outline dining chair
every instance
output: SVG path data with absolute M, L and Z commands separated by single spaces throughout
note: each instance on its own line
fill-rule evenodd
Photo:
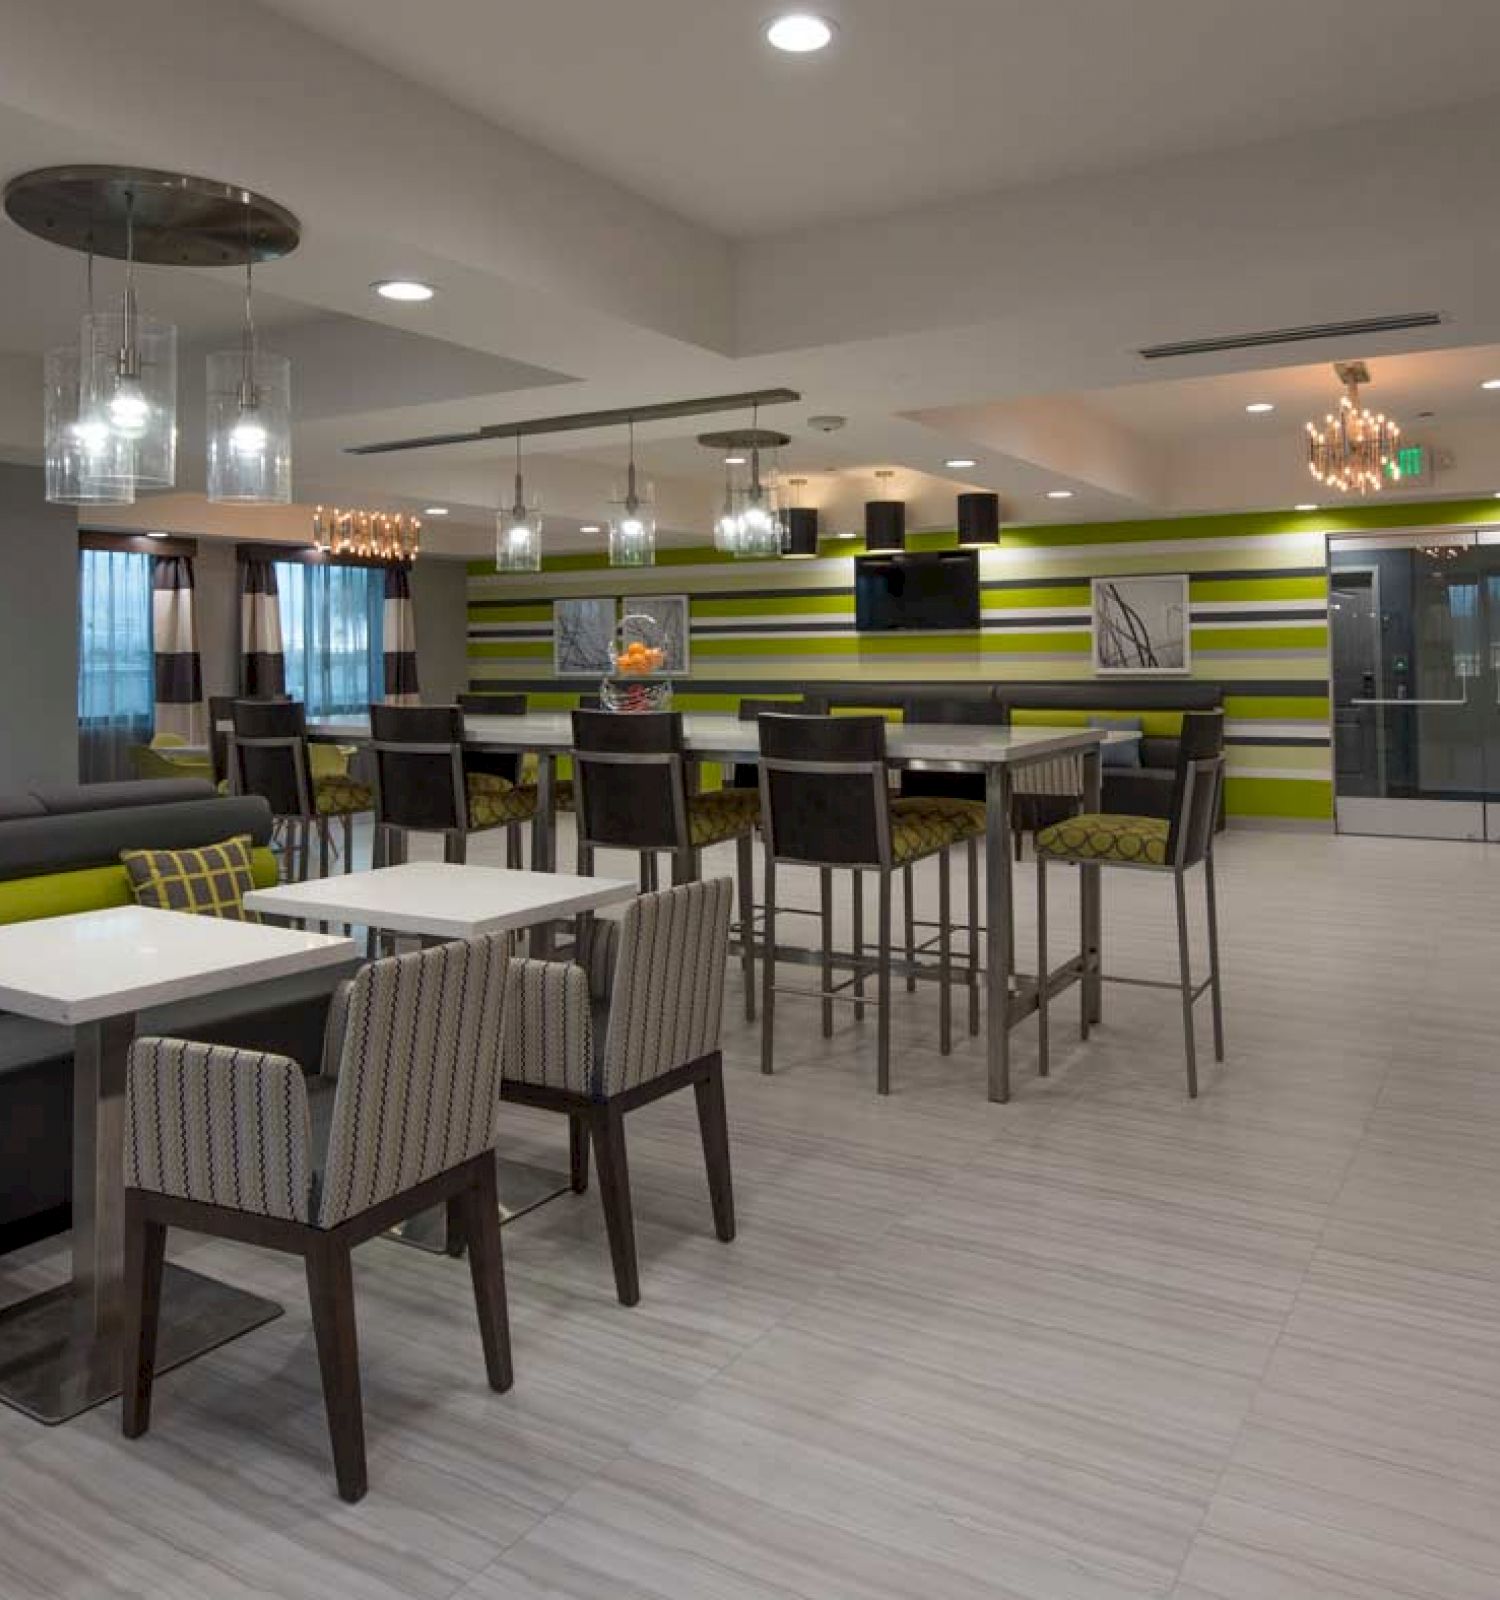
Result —
M 125 1294 L 123 1432 L 134 1439 L 149 1429 L 167 1233 L 173 1227 L 303 1257 L 339 1494 L 355 1502 L 367 1492 L 367 1474 L 351 1263 L 352 1248 L 433 1205 L 447 1203 L 451 1228 L 466 1242 L 487 1375 L 492 1390 L 508 1390 L 512 1373 L 494 1154 L 508 959 L 504 935 L 443 945 L 365 965 L 331 1011 L 321 1077 L 310 1080 L 291 1058 L 174 1039 L 142 1038 L 130 1050 L 125 1105 Z
M 866 978 L 873 973 L 877 983 L 877 1089 L 887 1095 L 890 1085 L 891 884 L 894 872 L 932 856 L 939 862 L 938 967 L 941 1051 L 951 1051 L 951 847 L 983 831 L 983 818 L 943 797 L 891 797 L 884 718 L 876 716 L 815 716 L 762 713 L 759 718 L 761 817 L 765 848 L 765 890 L 763 898 L 762 1071 L 774 1070 L 774 995 L 781 992 L 821 998 L 823 1037 L 831 1036 L 834 1002 L 852 1002 L 856 1021 L 864 1015 Z M 821 987 L 817 991 L 778 988 L 775 977 L 777 866 L 782 863 L 812 866 L 819 870 L 822 935 Z M 833 873 L 846 868 L 853 874 L 855 915 L 849 979 L 834 986 Z M 878 876 L 878 912 L 874 959 L 865 956 L 862 915 L 864 872 Z
M 465 862 L 469 836 L 497 828 L 506 829 L 507 864 L 518 868 L 522 862 L 522 828 L 536 816 L 537 790 L 532 786 L 519 786 L 497 773 L 474 769 L 464 743 L 464 714 L 458 706 L 371 705 L 371 752 L 374 758 L 375 858 L 379 865 L 404 861 L 410 833 L 436 832 L 443 836 L 445 862 Z
M 510 964 L 501 1088 L 504 1099 L 559 1112 L 569 1117 L 572 1187 L 581 1194 L 587 1187 L 592 1142 L 618 1297 L 628 1307 L 641 1297 L 624 1128 L 625 1114 L 679 1090 L 694 1089 L 716 1233 L 726 1243 L 735 1237 L 728 1126 L 719 1047 L 732 892 L 730 880 L 721 877 L 644 894 L 627 905 L 621 918 L 591 918 L 584 926 L 581 964 L 522 959 Z
M 741 926 L 753 930 L 753 840 L 760 813 L 760 793 L 731 787 L 700 793 L 691 792 L 680 713 L 672 712 L 627 714 L 579 710 L 573 711 L 573 766 L 577 803 L 577 857 L 579 874 L 591 875 L 598 848 L 622 849 L 639 855 L 641 889 L 656 889 L 658 856 L 669 856 L 673 883 L 691 882 L 700 876 L 702 850 L 717 844 L 735 843 Z M 740 940 L 746 1019 L 755 1019 L 754 939 L 747 937 Z
M 1089 934 L 1085 925 L 1079 954 L 1067 967 L 1080 978 L 1082 1037 L 1088 1038 L 1090 978 L 1178 991 L 1181 1000 L 1189 1096 L 1198 1094 L 1194 1007 L 1205 992 L 1210 993 L 1215 1060 L 1224 1060 L 1221 975 L 1213 846 L 1224 776 L 1223 713 L 1214 711 L 1184 713 L 1169 818 L 1103 813 L 1081 814 L 1045 827 L 1036 837 L 1038 930 L 1038 1036 L 1040 1072 L 1048 1072 L 1048 1021 L 1049 969 L 1047 911 L 1047 867 L 1055 863 L 1127 869 L 1172 875 L 1175 889 L 1179 975 L 1176 982 L 1105 974 L 1097 956 L 1089 954 Z M 1193 984 L 1185 877 L 1195 865 L 1203 868 L 1206 902 L 1209 970 L 1206 979 Z
M 301 882 L 310 876 L 312 838 L 316 834 L 320 845 L 319 874 L 327 877 L 331 862 L 331 824 L 336 821 L 342 825 L 344 872 L 353 871 L 353 818 L 372 809 L 374 801 L 370 787 L 341 770 L 330 770 L 313 762 L 303 704 L 291 700 L 236 700 L 232 703 L 234 787 L 238 793 L 262 795 L 285 831 L 288 877 Z

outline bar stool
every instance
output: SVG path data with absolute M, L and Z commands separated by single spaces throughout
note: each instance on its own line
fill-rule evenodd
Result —
M 1038 1020 L 1039 1070 L 1044 1076 L 1048 1069 L 1048 1002 L 1050 983 L 1047 949 L 1046 869 L 1049 863 L 1061 862 L 1091 867 L 1116 867 L 1172 874 L 1175 889 L 1180 977 L 1176 982 L 1104 974 L 1097 957 L 1088 955 L 1088 928 L 1084 927 L 1080 954 L 1063 969 L 1078 974 L 1083 998 L 1081 1034 L 1088 1038 L 1090 978 L 1180 992 L 1189 1096 L 1196 1098 L 1198 1090 L 1193 1006 L 1205 991 L 1210 992 L 1215 1060 L 1224 1060 L 1221 981 L 1213 843 L 1223 781 L 1223 716 L 1221 712 L 1187 712 L 1184 716 L 1169 818 L 1100 813 L 1078 815 L 1043 829 L 1036 838 L 1038 927 Z M 1195 986 L 1192 977 L 1186 893 L 1186 872 L 1201 863 L 1204 871 L 1208 937 L 1209 976 Z
M 739 909 L 742 928 L 753 929 L 753 837 L 761 815 L 759 792 L 728 788 L 693 795 L 689 789 L 680 713 L 672 712 L 628 714 L 574 710 L 572 755 L 577 808 L 578 873 L 591 876 L 597 848 L 624 849 L 639 854 L 642 892 L 657 889 L 657 857 L 664 852 L 671 858 L 673 884 L 698 881 L 703 848 L 732 841 L 736 844 Z M 746 1020 L 754 1020 L 754 939 L 740 938 Z
M 344 872 L 352 871 L 353 818 L 373 808 L 374 798 L 370 787 L 343 773 L 315 774 L 307 737 L 304 705 L 293 701 L 236 700 L 232 703 L 234 786 L 239 793 L 262 795 L 287 837 L 285 859 L 292 881 L 305 881 L 309 875 L 312 834 L 316 831 L 320 846 L 320 876 L 329 875 L 332 822 L 342 823 Z
M 457 705 L 435 707 L 376 705 L 370 707 L 372 739 L 370 747 L 375 759 L 375 858 L 381 865 L 405 860 L 408 834 L 431 831 L 443 835 L 445 862 L 464 863 L 470 834 L 506 828 L 508 865 L 519 865 L 521 827 L 535 816 L 537 791 L 490 772 L 473 770 L 464 747 L 463 713 Z
M 889 1094 L 891 942 L 891 882 L 895 871 L 933 855 L 939 859 L 939 925 L 940 1043 L 944 1054 L 951 1050 L 951 847 L 973 836 L 969 813 L 940 797 L 891 798 L 886 753 L 886 723 L 881 717 L 832 717 L 763 713 L 758 717 L 762 826 L 765 842 L 762 1071 L 772 1072 L 775 981 L 776 869 L 780 861 L 819 868 L 822 927 L 822 986 L 819 991 L 791 990 L 823 999 L 823 1036 L 831 1035 L 833 999 L 852 998 L 857 1019 L 863 1013 L 865 977 L 873 970 L 877 981 L 878 1038 L 877 1089 Z M 838 988 L 853 987 L 852 997 L 842 996 L 832 983 L 832 874 L 845 867 L 853 872 L 856 907 L 862 903 L 862 872 L 878 873 L 877 943 L 874 961 L 864 960 L 862 927 L 856 921 L 851 978 Z

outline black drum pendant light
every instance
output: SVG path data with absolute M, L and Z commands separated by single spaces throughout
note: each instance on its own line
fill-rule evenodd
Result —
M 905 501 L 879 499 L 865 502 L 865 546 L 868 553 L 903 553 L 905 546 Z M 883 488 L 894 474 L 888 469 L 877 470 L 875 475 Z
M 967 492 L 957 496 L 957 515 L 958 543 L 961 548 L 981 549 L 998 547 L 1000 542 L 1000 515 L 998 495 L 988 492 Z

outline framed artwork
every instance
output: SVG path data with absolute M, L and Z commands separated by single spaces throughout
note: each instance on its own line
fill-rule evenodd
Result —
M 640 616 L 651 617 L 659 633 L 658 642 L 665 651 L 664 674 L 670 676 L 686 676 L 690 670 L 690 602 L 687 596 L 648 596 L 630 596 L 620 602 L 623 637 L 628 644 L 632 636 L 630 618 Z
M 1134 676 L 1185 675 L 1190 672 L 1189 581 L 1186 574 L 1101 577 L 1092 580 L 1092 642 L 1093 670 L 1097 676 Z
M 616 622 L 616 601 L 612 598 L 591 597 L 553 601 L 553 620 L 554 674 L 559 677 L 601 678 L 612 669 L 612 643 Z

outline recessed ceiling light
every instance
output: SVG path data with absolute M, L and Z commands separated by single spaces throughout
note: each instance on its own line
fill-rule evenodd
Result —
M 389 300 L 401 302 L 423 302 L 431 300 L 436 292 L 432 286 L 417 280 L 394 279 L 377 281 L 371 286 L 378 295 Z
M 1491 391 L 1500 390 L 1500 378 L 1492 378 L 1483 381 L 1480 385 L 1482 389 Z
M 1320 508 L 1314 503 L 1299 503 L 1293 507 L 1296 512 L 1313 512 Z
M 1070 489 L 1055 489 L 1047 492 L 1047 498 L 1053 500 L 1066 500 L 1074 497 L 1074 492 Z
M 724 464 L 732 466 L 745 464 L 747 458 L 745 456 L 736 454 L 731 454 L 724 457 Z
M 438 517 L 449 515 L 449 509 L 445 506 L 434 506 L 425 507 L 423 514 L 427 516 Z
M 169 532 L 158 530 L 147 531 L 145 537 L 153 539 L 165 539 L 169 537 Z
M 585 524 L 580 526 L 579 533 L 588 534 L 598 534 L 601 530 L 600 525 L 594 524 Z
M 1245 407 L 1247 413 L 1258 415 L 1273 412 L 1275 408 L 1274 403 L 1263 401 L 1248 403 Z
M 969 469 L 978 465 L 977 460 L 970 458 L 956 457 L 945 460 L 944 466 L 951 469 Z
M 833 24 L 821 16 L 803 12 L 794 12 L 779 16 L 766 25 L 765 34 L 768 42 L 775 48 L 783 52 L 800 54 L 820 51 L 830 44 L 834 31 Z

